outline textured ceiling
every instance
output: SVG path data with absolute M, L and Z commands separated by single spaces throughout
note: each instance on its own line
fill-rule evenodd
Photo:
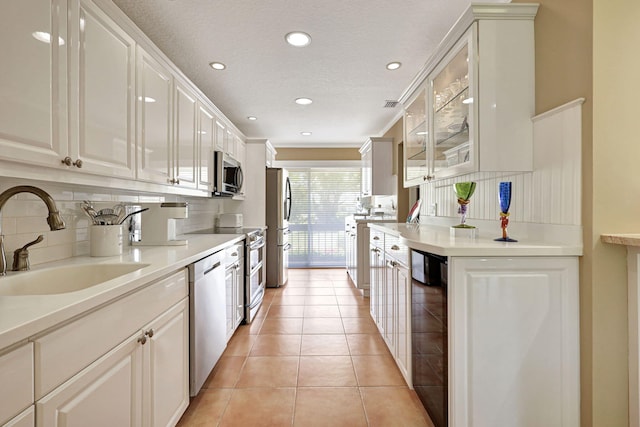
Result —
M 369 136 L 378 136 L 401 111 L 401 107 L 382 108 L 386 100 L 397 100 L 424 64 L 449 29 L 469 4 L 469 0 L 277 0 L 267 1 L 245 0 L 113 0 L 149 37 L 216 105 L 248 138 L 267 138 L 276 146 L 358 146 Z M 284 42 L 285 34 L 297 30 L 311 34 L 312 44 L 304 48 L 291 47 Z M 208 64 L 213 61 L 224 62 L 228 68 L 223 71 L 213 71 Z M 315 102 L 308 106 L 298 106 L 293 100 L 299 97 L 309 97 Z M 385 65 L 393 60 L 402 62 L 402 67 L 394 71 L 386 70 Z M 313 132 L 312 136 L 300 136 L 303 131 Z M 258 121 L 249 121 L 246 116 L 256 116 Z

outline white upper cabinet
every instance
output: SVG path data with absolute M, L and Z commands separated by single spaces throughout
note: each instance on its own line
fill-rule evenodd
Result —
M 137 178 L 143 180 L 163 184 L 170 184 L 172 179 L 170 160 L 171 156 L 171 109 L 172 77 L 167 67 L 156 60 L 142 48 L 138 47 L 137 58 L 137 93 L 138 111 Z
M 216 129 L 215 150 L 224 152 L 226 147 L 226 140 L 227 134 L 225 125 L 216 120 Z
M 426 181 L 436 180 L 478 171 L 512 172 L 517 171 L 531 171 L 533 167 L 533 131 L 531 119 L 534 113 L 534 74 L 535 62 L 533 21 L 537 11 L 537 4 L 506 4 L 494 5 L 472 4 L 441 43 L 438 51 L 432 56 L 416 81 L 412 95 L 405 100 L 404 131 L 404 187 L 418 185 Z
M 392 174 L 393 142 L 393 138 L 369 138 L 359 150 L 361 154 L 362 176 L 361 192 L 363 196 L 386 195 L 392 195 L 396 194 L 395 184 L 396 180 Z
M 134 157 L 134 110 L 135 42 L 103 12 L 90 2 L 83 0 L 71 2 L 70 38 L 72 65 L 69 71 L 72 76 L 70 111 L 73 125 L 70 131 L 70 140 L 69 155 L 77 168 L 88 173 L 133 178 L 135 174 Z
M 2 2 L 0 13 L 0 35 L 5 42 L 0 45 L 0 74 L 2 78 L 0 85 L 0 159 L 13 160 L 29 164 L 45 165 L 58 167 L 67 150 L 66 105 L 66 70 L 68 42 L 66 31 L 66 10 L 63 6 L 63 1 L 22 0 Z
M 198 188 L 212 191 L 213 168 L 213 159 L 215 147 L 215 139 L 217 128 L 214 114 L 205 104 L 199 103 L 198 110 L 198 133 L 199 145 L 198 168 Z
M 187 188 L 197 188 L 196 163 L 197 146 L 196 131 L 196 124 L 197 106 L 195 94 L 187 85 L 181 83 L 174 79 L 175 83 L 174 101 L 174 106 L 175 140 L 173 154 L 173 170 L 172 183 Z
M 227 119 L 133 23 L 111 0 L 22 0 L 0 2 L 0 34 L 7 42 L 0 49 L 0 176 L 122 188 L 129 190 L 155 191 L 189 195 L 207 195 L 211 189 L 211 169 L 214 149 L 222 151 L 241 161 L 244 156 L 243 137 Z

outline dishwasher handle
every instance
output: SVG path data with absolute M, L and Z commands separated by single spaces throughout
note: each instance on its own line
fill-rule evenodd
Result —
M 203 272 L 203 275 L 206 275 L 211 272 L 217 268 L 221 266 L 221 263 L 222 262 L 218 261 L 212 267 L 208 269 Z

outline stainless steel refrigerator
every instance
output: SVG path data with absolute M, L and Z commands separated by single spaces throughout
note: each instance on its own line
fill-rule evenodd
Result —
M 266 179 L 266 223 L 267 227 L 266 276 L 266 287 L 279 287 L 285 285 L 288 279 L 288 252 L 291 247 L 289 240 L 289 221 L 291 213 L 292 198 L 290 181 L 286 170 L 278 168 L 267 168 Z

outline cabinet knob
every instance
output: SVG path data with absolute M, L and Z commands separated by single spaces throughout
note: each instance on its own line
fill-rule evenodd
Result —
M 150 338 L 154 336 L 154 330 L 152 329 L 150 329 L 144 334 Z
M 239 255 L 237 254 L 239 253 L 235 252 L 231 254 L 232 257 L 236 257 Z
M 72 159 L 68 156 L 65 157 L 65 158 L 61 160 L 61 163 L 66 165 L 67 166 L 71 166 L 73 164 Z
M 168 182 L 172 184 L 180 184 L 180 182 L 179 178 L 175 178 L 177 179 L 169 179 Z
M 400 250 L 400 249 L 397 245 L 393 244 L 395 245 L 392 245 L 390 249 L 393 250 Z
M 141 343 L 141 345 L 144 345 L 146 342 L 147 341 L 147 337 L 145 336 L 141 336 L 143 337 L 138 338 L 137 342 Z
M 76 161 L 72 163 L 72 164 L 78 168 L 82 168 L 83 162 L 81 159 L 77 159 Z
M 378 236 L 374 236 L 373 239 L 374 240 L 379 240 L 379 237 Z

